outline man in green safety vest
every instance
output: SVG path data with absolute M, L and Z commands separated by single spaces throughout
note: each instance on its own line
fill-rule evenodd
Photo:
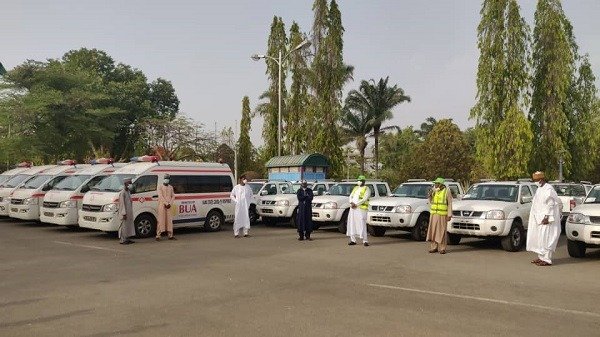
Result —
M 427 235 L 427 240 L 430 244 L 429 253 L 434 253 L 438 252 L 441 254 L 446 254 L 447 238 L 447 226 L 448 222 L 451 218 L 452 212 L 452 196 L 451 192 L 445 185 L 445 180 L 442 178 L 437 178 L 434 182 L 434 187 L 429 194 L 429 199 L 431 206 L 430 217 Z
M 363 246 L 369 246 L 367 235 L 367 225 L 366 225 L 368 206 L 368 202 L 371 193 L 369 188 L 365 184 L 365 176 L 362 175 L 358 177 L 358 182 L 356 187 L 354 187 L 349 197 L 351 208 L 349 211 L 347 223 L 347 231 L 346 235 L 350 238 L 348 245 L 356 245 L 356 236 L 358 235 L 363 242 Z

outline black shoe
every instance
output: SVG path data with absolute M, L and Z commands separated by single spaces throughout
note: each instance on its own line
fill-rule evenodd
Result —
M 350 241 L 348 244 L 349 246 L 356 245 L 356 242 Z
M 304 237 L 300 237 L 299 236 L 298 241 L 302 241 L 305 240 Z
M 122 244 L 126 245 L 134 243 L 134 241 L 129 240 L 119 243 Z
M 171 237 L 169 237 L 168 240 L 178 240 L 173 236 Z
M 366 247 L 370 246 L 371 245 L 367 242 L 365 242 L 362 244 Z
M 311 241 L 313 241 L 313 239 L 309 237 L 307 237 L 306 240 Z

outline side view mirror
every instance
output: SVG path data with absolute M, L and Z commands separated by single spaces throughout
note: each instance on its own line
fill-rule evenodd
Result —
M 261 197 L 262 196 L 268 195 L 268 191 L 266 190 L 262 190 L 260 193 Z
M 464 196 L 464 194 L 458 194 L 456 198 L 459 200 L 462 200 Z
M 521 199 L 521 203 L 528 203 L 532 202 L 533 198 L 532 196 L 523 196 Z

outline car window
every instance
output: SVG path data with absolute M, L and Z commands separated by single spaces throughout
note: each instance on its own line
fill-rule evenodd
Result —
M 586 196 L 586 192 L 584 186 L 580 184 L 555 184 L 553 186 L 558 196 L 570 196 L 581 197 Z
M 264 190 L 267 191 L 266 195 L 276 195 L 277 193 L 277 185 L 273 183 L 269 183 L 264 186 Z
M 493 200 L 509 202 L 517 202 L 518 186 L 516 185 L 485 184 L 475 184 L 469 189 L 463 198 L 465 200 Z
M 459 187 L 455 184 L 450 184 L 448 186 L 452 194 L 452 196 L 453 198 L 457 198 L 460 193 Z
M 376 196 L 375 193 L 375 188 L 376 188 L 374 184 L 370 185 L 367 185 L 368 189 L 369 187 L 370 192 L 370 196 L 371 198 Z
M 152 192 L 157 190 L 158 175 L 148 175 L 146 176 L 142 176 L 136 179 L 133 183 L 133 189 L 132 193 L 135 194 L 139 193 Z
M 323 195 L 325 193 L 326 189 L 325 185 L 323 184 L 317 184 L 314 189 L 313 191 L 315 195 Z
M 531 197 L 532 195 L 532 194 L 529 187 L 527 186 L 522 186 L 521 189 L 521 197 Z
M 419 184 L 411 183 L 405 183 L 407 184 L 402 184 L 397 187 L 393 193 L 394 196 L 416 198 L 425 199 L 428 197 L 428 193 L 432 186 L 432 184 L 428 183 Z
M 377 184 L 377 189 L 379 196 L 387 196 L 388 194 L 388 190 L 386 185 L 384 184 Z

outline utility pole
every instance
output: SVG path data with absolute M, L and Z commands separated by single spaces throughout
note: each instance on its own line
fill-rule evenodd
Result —
M 234 150 L 234 174 L 235 180 L 237 183 L 238 179 L 238 142 L 236 142 L 233 144 Z M 236 119 L 235 122 L 235 126 L 236 124 L 234 136 L 233 138 L 235 139 L 235 135 L 237 134 L 238 130 L 238 123 Z

